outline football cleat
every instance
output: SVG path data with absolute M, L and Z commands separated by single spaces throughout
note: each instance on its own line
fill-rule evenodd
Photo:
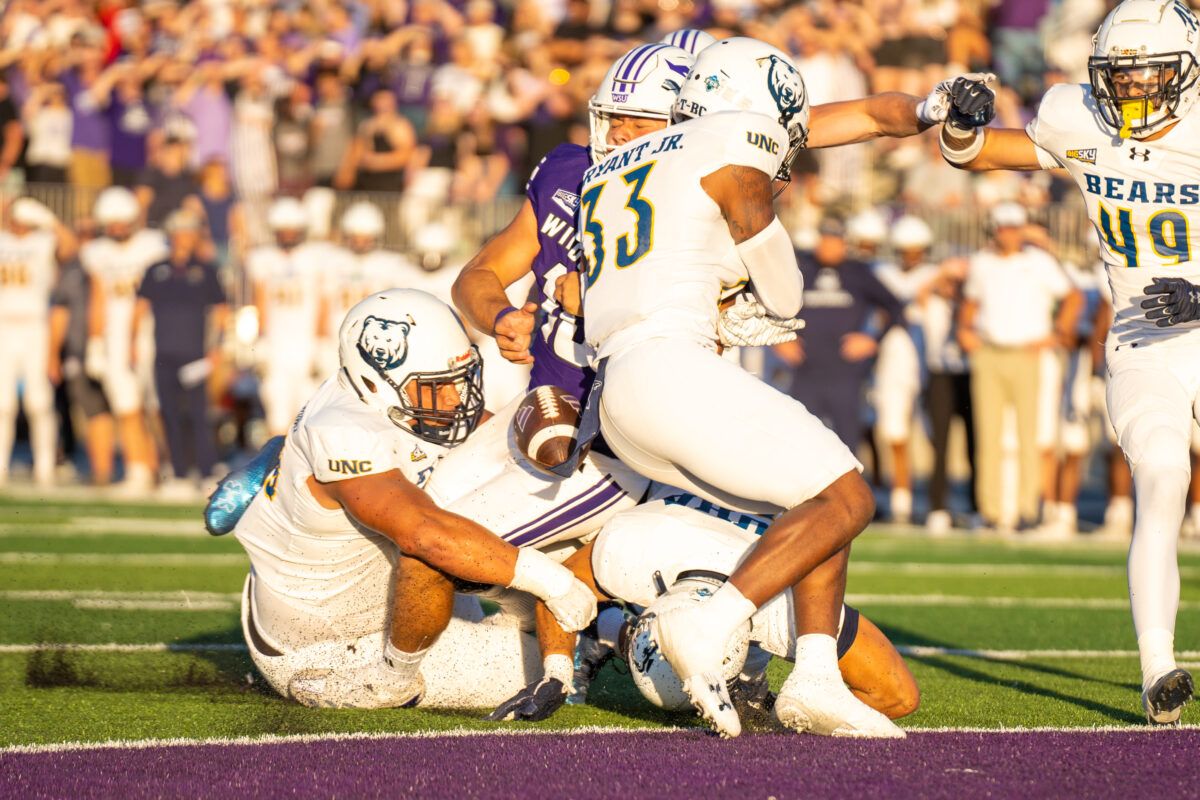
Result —
M 777 696 L 769 688 L 765 670 L 748 677 L 744 673 L 728 683 L 730 697 L 736 711 L 746 727 L 752 730 L 771 729 L 774 725 L 773 711 Z
M 652 634 L 666 660 L 677 675 L 683 678 L 683 689 L 692 704 L 701 715 L 723 737 L 732 739 L 741 733 L 740 719 L 731 701 L 723 672 L 725 642 L 710 634 L 703 603 L 689 603 L 660 611 L 650 622 Z
M 255 457 L 242 467 L 232 472 L 220 481 L 209 499 L 204 512 L 205 527 L 212 536 L 225 535 L 232 531 L 279 462 L 280 454 L 285 440 L 285 436 L 276 436 L 269 440 Z
M 1187 671 L 1182 669 L 1175 669 L 1158 678 L 1151 686 L 1142 693 L 1142 702 L 1149 724 L 1164 725 L 1178 724 L 1182 708 L 1192 697 L 1194 693 L 1193 679 Z
M 780 724 L 795 731 L 835 737 L 872 738 L 905 738 L 905 732 L 884 715 L 857 699 L 836 674 L 825 677 L 801 675 L 799 670 L 793 670 L 776 698 L 774 714 Z
M 325 708 L 409 708 L 419 703 L 425 692 L 424 680 L 418 672 L 414 679 L 401 684 L 394 680 L 386 666 L 382 664 L 338 671 L 318 669 L 300 671 L 288 683 L 288 694 L 303 706 Z
M 731 698 L 725 681 L 720 672 L 695 675 L 684 681 L 683 687 L 694 707 L 704 720 L 723 738 L 735 738 L 741 734 L 741 720 Z

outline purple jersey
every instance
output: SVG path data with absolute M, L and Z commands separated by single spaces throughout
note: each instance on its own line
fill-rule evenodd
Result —
M 582 400 L 592 379 L 592 371 L 582 366 L 587 363 L 588 350 L 577 318 L 565 312 L 553 298 L 555 282 L 558 277 L 577 270 L 582 248 L 575 226 L 583 174 L 590 164 L 587 147 L 563 143 L 546 155 L 534 170 L 526 187 L 526 193 L 535 214 L 540 250 L 533 263 L 537 301 L 541 307 L 540 324 L 529 349 L 534 359 L 529 389 L 543 385 L 556 385 Z

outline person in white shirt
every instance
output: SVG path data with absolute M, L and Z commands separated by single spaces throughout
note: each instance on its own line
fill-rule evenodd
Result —
M 971 391 L 978 445 L 978 502 L 986 525 L 999 525 L 1002 514 L 1002 442 L 1005 408 L 1014 407 L 1017 421 L 1019 479 L 1018 500 L 1019 527 L 1024 530 L 1036 525 L 1039 515 L 1040 465 L 1036 440 L 1041 350 L 1056 347 L 1072 335 L 1082 300 L 1053 258 L 1047 252 L 1027 245 L 1023 229 L 1028 220 L 1024 208 L 1011 202 L 997 205 L 990 214 L 995 248 L 978 253 L 971 258 L 959 320 L 959 342 L 971 359 Z
M 41 203 L 28 197 L 15 200 L 9 209 L 8 224 L 0 234 L 0 486 L 7 481 L 16 424 L 18 394 L 22 400 L 29 423 L 36 482 L 44 486 L 52 483 L 56 452 L 56 421 L 49 375 L 49 327 L 50 295 L 57 278 L 58 264 L 72 258 L 77 246 L 75 236 Z

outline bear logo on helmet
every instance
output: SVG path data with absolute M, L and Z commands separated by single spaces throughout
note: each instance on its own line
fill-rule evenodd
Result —
M 757 61 L 761 65 L 766 59 L 768 72 L 767 79 L 769 92 L 775 101 L 785 123 L 793 116 L 801 110 L 804 94 L 803 82 L 799 72 L 792 65 L 773 54 Z
M 382 371 L 389 371 L 403 364 L 408 354 L 407 335 L 415 323 L 410 317 L 405 321 L 395 321 L 369 315 L 364 321 L 358 344 L 358 348 L 363 357 Z

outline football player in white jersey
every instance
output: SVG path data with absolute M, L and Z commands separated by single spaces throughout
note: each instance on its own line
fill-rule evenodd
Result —
M 913 506 L 911 468 L 908 444 L 911 436 L 917 398 L 921 391 L 922 379 L 921 358 L 912 332 L 920 325 L 920 299 L 926 294 L 938 276 L 938 266 L 927 259 L 933 240 L 932 231 L 922 218 L 906 216 L 896 221 L 889 234 L 895 260 L 878 264 L 875 269 L 877 277 L 905 306 L 906 326 L 893 326 L 882 338 L 875 370 L 875 406 L 877 413 L 876 429 L 879 440 L 890 449 L 893 483 L 890 500 L 892 522 L 910 523 Z
M 256 355 L 262 368 L 261 396 L 269 432 L 273 435 L 283 434 L 314 386 L 313 376 L 316 369 L 316 348 L 320 324 L 321 276 L 328 271 L 332 246 L 323 242 L 305 242 L 308 216 L 302 204 L 293 198 L 279 198 L 268 210 L 268 224 L 276 239 L 275 244 L 256 247 L 247 255 L 247 272 L 253 287 L 254 302 L 259 316 L 259 339 Z
M 1200 283 L 1200 159 L 1200 115 L 1191 112 L 1200 92 L 1200 21 L 1184 0 L 1126 0 L 1108 14 L 1095 36 L 1087 84 L 1056 85 L 1045 94 L 1035 119 L 1024 129 L 982 129 L 951 119 L 941 132 L 942 153 L 949 162 L 968 170 L 1065 168 L 1077 182 L 1100 240 L 1115 314 L 1106 344 L 1107 400 L 1111 421 L 1133 474 L 1137 508 L 1128 564 L 1130 598 L 1142 669 L 1144 709 L 1151 723 L 1175 723 L 1194 690 L 1190 674 L 1177 667 L 1174 655 L 1174 633 L 1180 586 L 1177 545 L 1189 485 L 1189 441 L 1200 392 L 1200 320 L 1159 304 L 1186 298 L 1186 288 L 1174 296 L 1179 279 Z
M 775 707 L 777 718 L 794 729 L 867 736 L 903 736 L 903 731 L 849 694 L 837 670 L 835 639 L 841 592 L 828 589 L 843 582 L 849 543 L 871 520 L 874 502 L 850 450 L 800 405 L 721 358 L 715 350 L 720 295 L 752 283 L 761 308 L 783 324 L 798 314 L 802 289 L 791 240 L 773 211 L 773 179 L 787 177 L 792 159 L 802 147 L 845 144 L 885 135 L 912 135 L 930 125 L 930 103 L 903 95 L 887 95 L 825 106 L 808 132 L 809 109 L 802 81 L 788 55 L 754 39 L 727 39 L 702 50 L 675 104 L 676 125 L 627 143 L 585 173 L 580 212 L 587 269 L 584 298 L 587 340 L 596 348 L 600 394 L 593 388 L 584 422 L 596 404 L 603 437 L 623 461 L 645 475 L 740 511 L 782 513 L 713 599 L 656 616 L 656 636 L 675 671 L 684 677 L 693 702 L 723 735 L 738 735 L 741 726 L 725 692 L 719 669 L 729 637 L 769 600 L 792 586 L 798 611 L 797 668 L 785 684 Z M 990 101 L 963 77 L 931 96 L 944 114 L 951 97 L 961 94 L 960 107 L 990 118 Z M 733 419 L 737 436 L 705 436 L 719 422 Z
M 142 492 L 153 486 L 157 457 L 143 416 L 144 400 L 148 389 L 135 370 L 135 359 L 149 355 L 148 340 L 133 341 L 133 321 L 137 291 L 145 271 L 153 264 L 168 257 L 169 251 L 165 237 L 158 231 L 138 228 L 143 211 L 133 193 L 122 187 L 111 187 L 101 192 L 96 201 L 94 215 L 104 235 L 85 244 L 80 251 L 80 262 L 91 279 L 91 304 L 85 368 L 90 376 L 102 383 L 109 404 L 116 419 L 126 466 L 125 491 Z
M 56 421 L 53 406 L 53 392 L 49 379 L 49 327 L 50 293 L 57 279 L 58 265 L 74 256 L 77 246 L 76 237 L 41 203 L 28 197 L 15 199 L 9 209 L 8 224 L 0 233 L 0 486 L 7 482 L 17 417 L 18 385 L 22 386 L 21 398 L 29 423 L 35 481 L 42 486 L 52 484 L 56 455 Z
M 591 591 L 541 552 L 516 549 L 477 524 L 440 508 L 421 489 L 443 454 L 470 436 L 483 414 L 480 358 L 454 313 L 441 301 L 417 290 L 390 290 L 374 294 L 351 309 L 339 330 L 340 371 L 319 387 L 290 427 L 278 464 L 234 530 L 252 560 L 243 598 L 243 628 L 253 660 L 274 690 L 307 705 L 343 707 L 388 707 L 416 702 L 453 707 L 494 705 L 525 684 L 538 668 L 536 642 L 513 627 L 450 619 L 456 603 L 452 579 L 510 587 L 542 599 L 565 628 L 578 631 L 596 615 Z
M 330 250 L 330 259 L 321 272 L 322 336 L 319 345 L 319 364 L 322 375 L 335 372 L 338 364 L 338 348 L 336 335 L 342 321 L 351 307 L 372 293 L 395 287 L 418 288 L 404 282 L 403 277 L 409 264 L 402 255 L 382 248 L 385 220 L 380 208 L 368 201 L 359 201 L 348 207 L 340 220 L 341 246 Z

